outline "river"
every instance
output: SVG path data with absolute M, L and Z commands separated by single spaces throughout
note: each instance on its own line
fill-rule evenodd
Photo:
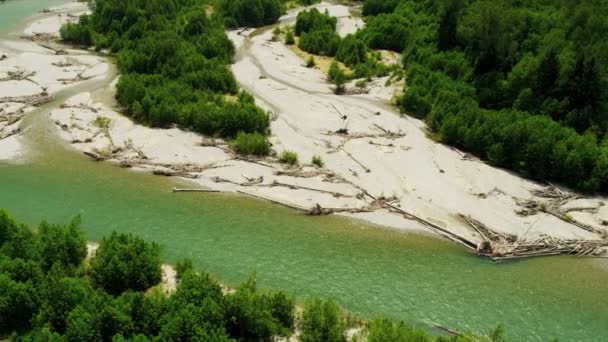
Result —
M 136 233 L 163 246 L 163 256 L 168 262 L 190 256 L 197 267 L 205 268 L 223 282 L 234 286 L 255 270 L 259 286 L 281 289 L 301 297 L 316 296 L 335 299 L 344 308 L 365 316 L 385 315 L 425 327 L 434 322 L 459 330 L 486 331 L 502 321 L 509 335 L 514 341 L 540 341 L 555 337 L 563 341 L 604 341 L 608 336 L 608 265 L 604 260 L 569 257 L 550 257 L 496 265 L 472 255 L 455 245 L 443 240 L 416 234 L 407 234 L 337 217 L 308 217 L 299 212 L 256 200 L 229 194 L 175 194 L 168 191 L 177 184 L 175 180 L 129 171 L 104 163 L 94 163 L 60 141 L 46 115 L 49 109 L 59 105 L 66 93 L 41 109 L 31 113 L 23 124 L 33 129 L 25 135 L 29 152 L 26 159 L 18 163 L 0 163 L 0 207 L 8 210 L 19 220 L 34 224 L 44 219 L 54 222 L 64 222 L 81 214 L 87 238 L 95 241 L 114 230 Z M 31 0 L 12 0 L 0 5 L 0 31 L 6 30 L 50 3 Z M 108 80 L 84 85 L 89 89 L 100 88 L 99 96 L 105 96 Z

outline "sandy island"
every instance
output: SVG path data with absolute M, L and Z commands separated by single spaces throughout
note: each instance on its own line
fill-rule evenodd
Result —
M 237 156 L 224 141 L 177 129 L 155 129 L 136 124 L 118 112 L 115 104 L 97 101 L 88 92 L 75 95 L 49 114 L 62 138 L 72 143 L 75 148 L 99 160 L 109 160 L 122 166 L 192 180 L 194 188 L 241 193 L 319 214 L 339 214 L 398 229 L 440 234 L 472 249 L 483 249 L 483 241 L 498 241 L 518 245 L 550 241 L 557 243 L 593 241 L 605 241 L 608 230 L 608 209 L 605 197 L 583 197 L 567 190 L 530 181 L 506 171 L 492 167 L 472 156 L 428 139 L 424 122 L 400 114 L 388 104 L 396 89 L 385 86 L 383 78 L 370 83 L 368 94 L 341 96 L 334 95 L 325 75 L 318 70 L 306 68 L 302 59 L 280 41 L 273 42 L 271 29 L 259 35 L 251 35 L 254 30 L 227 32 L 239 51 L 238 59 L 232 68 L 241 86 L 254 94 L 259 105 L 272 112 L 271 141 L 276 151 L 290 150 L 298 153 L 301 165 L 290 169 L 272 157 L 254 160 Z M 9 56 L 0 63 L 0 159 L 14 158 L 20 152 L 19 120 L 36 105 L 29 98 L 44 98 L 87 79 L 104 76 L 108 69 L 108 61 L 85 51 L 43 47 L 43 43 L 21 39 L 0 41 L 0 53 Z M 39 18 L 26 29 L 25 35 L 56 35 L 60 24 L 86 11 L 80 3 L 65 6 Z M 364 22 L 351 16 L 347 7 L 322 3 L 316 6 L 339 18 L 341 35 L 354 32 Z M 313 155 L 320 155 L 326 165 L 320 169 L 310 164 Z M 295 11 L 281 18 L 281 24 L 293 23 Z M 599 254 L 602 248 L 585 250 L 585 254 Z M 107 125 L 100 124 L 98 117 L 108 118 Z

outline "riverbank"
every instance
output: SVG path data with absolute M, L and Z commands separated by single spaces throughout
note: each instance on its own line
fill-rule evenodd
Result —
M 85 51 L 67 48 L 56 43 L 60 27 L 65 23 L 76 21 L 80 15 L 88 11 L 86 3 L 72 3 L 48 9 L 37 15 L 30 21 L 22 32 L 11 33 L 0 40 L 0 160 L 16 160 L 24 155 L 22 136 L 29 132 L 21 126 L 21 121 L 28 113 L 49 102 L 60 92 L 79 86 L 85 81 L 103 79 L 110 68 L 107 61 Z
M 402 116 L 386 104 L 386 88 L 376 82 L 376 91 L 356 96 L 334 96 L 322 72 L 304 67 L 304 61 L 280 42 L 273 42 L 271 30 L 228 32 L 239 51 L 233 70 L 240 84 L 256 96 L 259 105 L 273 113 L 271 142 L 276 151 L 290 150 L 298 153 L 301 166 L 287 167 L 275 158 L 245 159 L 235 155 L 226 141 L 210 139 L 174 128 L 166 130 L 144 127 L 121 115 L 108 100 L 89 93 L 75 95 L 49 114 L 62 138 L 97 160 L 110 160 L 124 167 L 187 178 L 204 189 L 241 193 L 318 214 L 336 213 L 399 229 L 438 233 L 475 250 L 494 232 L 500 241 L 515 239 L 517 246 L 549 238 L 570 241 L 603 240 L 608 220 L 608 209 L 603 205 L 605 198 L 580 198 L 575 194 L 531 182 L 499 169 L 495 169 L 474 158 L 428 139 L 423 122 Z M 319 5 L 344 18 L 344 8 L 323 3 Z M 325 165 L 322 169 L 311 165 L 311 158 L 320 155 Z M 282 19 L 285 23 L 293 22 L 293 12 Z M 59 29 L 47 24 L 47 30 Z

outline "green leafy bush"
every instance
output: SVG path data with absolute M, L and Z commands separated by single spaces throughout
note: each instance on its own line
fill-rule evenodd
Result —
M 324 163 L 321 157 L 317 155 L 316 155 L 312 157 L 311 163 L 316 166 L 320 168 L 322 168 L 324 167 Z
M 316 299 L 311 299 L 304 303 L 302 316 L 300 342 L 318 342 L 322 341 L 329 342 L 346 342 L 345 331 L 346 326 L 339 308 L 333 301 L 323 301 Z
M 160 254 L 160 247 L 155 243 L 148 243 L 138 237 L 128 234 L 120 234 L 113 232 L 109 238 L 104 238 L 100 244 L 90 264 L 90 271 L 91 277 L 94 283 L 108 292 L 112 294 L 119 294 L 127 290 L 131 290 L 140 291 L 145 290 L 161 281 Z
M 267 137 L 258 133 L 249 133 L 239 132 L 233 144 L 234 147 L 237 153 L 244 155 L 267 156 L 270 152 L 270 143 L 267 138 Z
M 289 30 L 286 34 L 285 39 L 285 44 L 288 45 L 294 45 L 295 43 L 295 37 L 293 31 Z
M 281 15 L 281 2 L 278 0 L 220 0 L 218 4 L 218 12 L 224 19 L 227 26 L 232 27 L 258 27 L 275 23 Z
M 311 56 L 307 59 L 306 66 L 308 68 L 312 68 L 316 66 L 316 62 L 313 56 Z
M 298 156 L 296 152 L 289 151 L 285 150 L 286 151 L 283 151 L 278 160 L 282 163 L 288 164 L 292 166 L 298 164 Z
M 92 124 L 97 127 L 102 129 L 106 129 L 109 128 L 111 123 L 111 119 L 104 116 L 98 116 L 93 120 Z

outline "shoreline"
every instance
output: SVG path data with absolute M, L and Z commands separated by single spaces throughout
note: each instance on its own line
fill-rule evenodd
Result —
M 59 29 L 63 23 L 77 20 L 78 16 L 88 11 L 85 3 L 67 3 L 33 15 L 26 22 L 16 25 L 0 38 L 0 160 L 11 161 L 18 161 L 24 157 L 26 151 L 23 136 L 29 132 L 28 127 L 22 127 L 22 121 L 30 113 L 42 106 L 53 101 L 54 97 L 66 91 L 71 90 L 87 81 L 97 81 L 103 79 L 110 68 L 109 64 L 87 51 L 76 50 L 56 43 Z
M 376 83 L 377 93 L 351 96 L 334 96 L 321 71 L 303 67 L 304 61 L 280 42 L 271 42 L 269 29 L 228 32 L 241 56 L 231 67 L 243 89 L 250 89 L 261 107 L 273 111 L 271 141 L 276 151 L 289 150 L 297 152 L 303 165 L 296 168 L 287 168 L 275 158 L 256 159 L 239 157 L 231 151 L 226 141 L 210 138 L 177 129 L 155 129 L 136 124 L 116 111 L 105 101 L 99 103 L 87 92 L 74 95 L 49 114 L 63 140 L 97 160 L 109 160 L 121 166 L 168 176 L 177 176 L 205 189 L 243 194 L 320 215 L 337 214 L 400 230 L 438 234 L 461 243 L 472 250 L 478 249 L 486 238 L 475 222 L 504 239 L 515 234 L 520 242 L 531 242 L 549 236 L 557 240 L 602 241 L 608 229 L 608 208 L 602 204 L 607 198 L 580 198 L 575 194 L 549 186 L 543 186 L 486 164 L 459 151 L 428 140 L 422 121 L 402 116 L 394 109 L 387 108 L 384 97 L 376 94 L 391 93 Z M 109 69 L 107 59 L 101 59 L 106 69 L 90 64 L 83 70 L 67 72 L 76 81 L 68 86 L 77 85 L 87 76 L 104 77 Z M 49 18 L 47 24 L 29 23 L 25 32 L 56 33 L 59 27 Z M 59 90 L 50 77 L 43 77 L 39 83 L 49 87 L 51 96 Z M 308 164 L 313 155 L 321 155 L 327 167 L 318 168 Z M 0 143 L 0 160 L 5 153 L 13 160 L 4 139 Z M 13 150 L 19 150 L 19 137 L 12 138 Z M 84 51 L 65 49 L 77 57 Z M 335 133 L 341 128 L 348 128 L 348 135 Z M 282 19 L 289 22 L 295 14 L 291 13 Z M 325 2 L 317 6 L 333 7 Z M 347 112 L 348 120 L 340 119 Z M 23 86 L 20 95 L 27 94 Z

